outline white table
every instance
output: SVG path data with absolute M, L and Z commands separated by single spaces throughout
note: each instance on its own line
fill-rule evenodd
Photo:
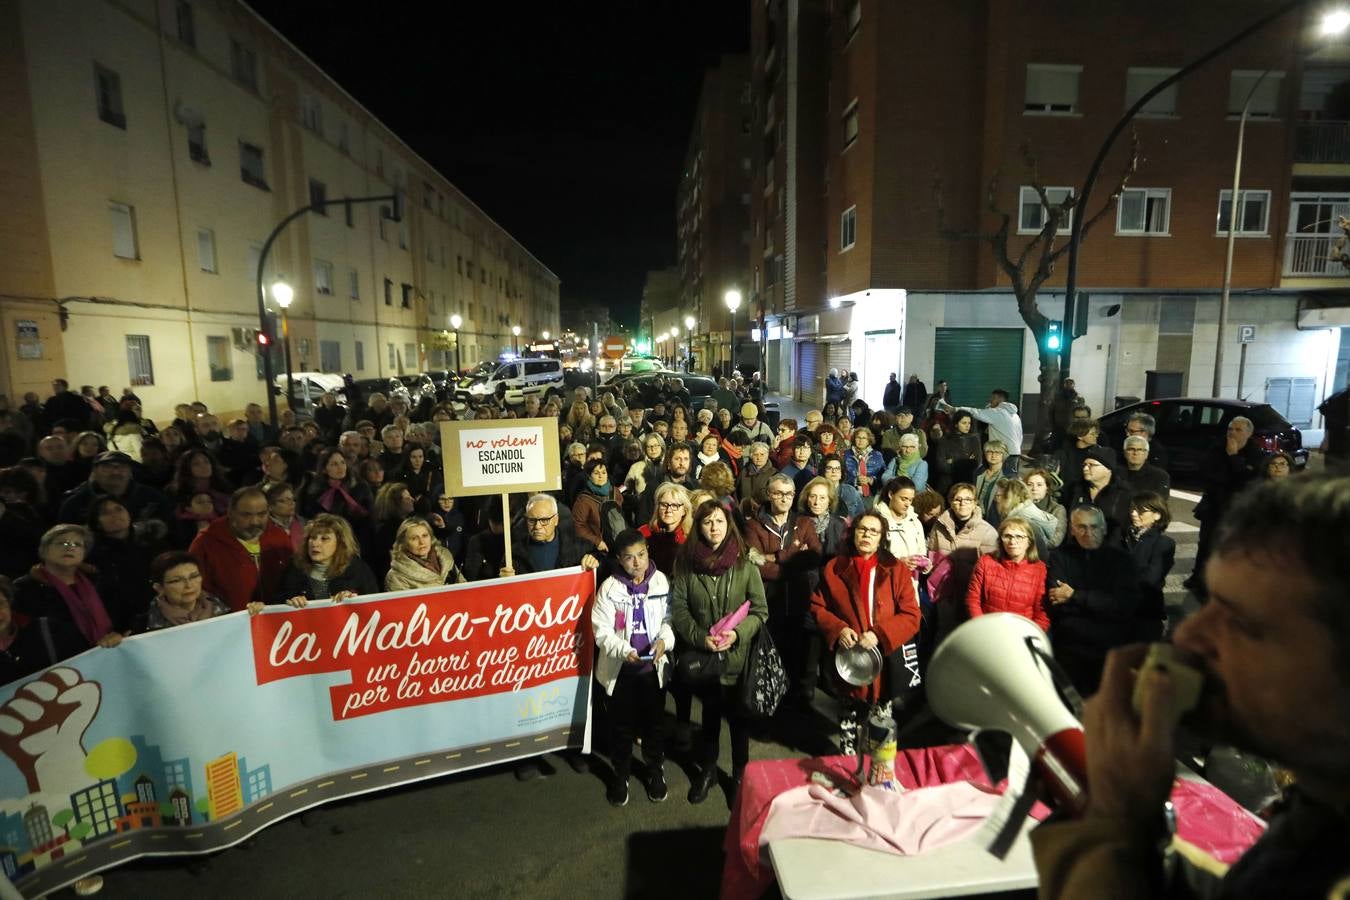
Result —
M 901 856 L 818 838 L 792 838 L 771 842 L 768 849 L 782 895 L 788 900 L 863 900 L 869 898 L 900 900 L 954 897 L 1036 888 L 1037 880 L 1028 834 L 1035 821 L 1029 819 L 1003 861 L 985 851 L 989 835 L 984 827 L 968 840 L 916 856 Z

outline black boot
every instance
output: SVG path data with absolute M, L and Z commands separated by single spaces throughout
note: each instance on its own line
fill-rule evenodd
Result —
M 717 781 L 718 771 L 715 763 L 709 763 L 691 783 L 687 801 L 691 804 L 699 804 L 705 801 Z

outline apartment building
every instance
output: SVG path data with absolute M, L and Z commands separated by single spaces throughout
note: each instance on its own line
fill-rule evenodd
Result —
M 756 133 L 783 118 L 798 135 L 787 147 L 810 156 L 809 131 L 822 141 L 821 165 L 796 173 L 799 196 L 821 197 L 818 254 L 753 250 L 750 262 L 769 273 L 760 283 L 769 349 L 781 342 L 769 381 L 806 399 L 819 396 L 829 366 L 859 371 L 868 402 L 878 402 L 889 372 L 950 381 L 958 400 L 980 404 L 993 386 L 1006 387 L 1031 407 L 1038 392 L 1039 356 L 988 243 L 977 238 L 999 228 L 989 202 L 1007 216 L 1014 260 L 1048 215 L 1031 185 L 1029 157 L 1052 201 L 1078 190 L 1104 137 L 1129 106 L 1153 85 L 1273 8 L 1262 1 L 1138 6 L 1121 0 L 1101 3 L 923 2 L 759 0 L 750 4 Z M 1118 202 L 1088 233 L 1079 259 L 1079 288 L 1090 295 L 1086 334 L 1074 344 L 1073 368 L 1079 388 L 1097 410 L 1110 408 L 1118 396 L 1143 396 L 1148 371 L 1179 372 L 1185 393 L 1208 395 L 1212 379 L 1239 113 L 1250 94 L 1222 395 L 1271 401 L 1299 425 L 1315 425 L 1314 402 L 1345 383 L 1348 271 L 1329 259 L 1350 189 L 1350 66 L 1343 46 L 1318 38 L 1312 10 L 1287 15 L 1153 99 L 1109 154 L 1088 207 L 1091 214 L 1111 195 L 1137 134 L 1140 162 Z M 775 238 L 810 210 L 788 201 L 752 205 L 752 232 Z M 1062 318 L 1065 259 L 1038 295 L 1041 311 Z M 756 165 L 781 155 L 781 137 L 757 149 Z M 1256 326 L 1246 353 L 1237 346 L 1241 325 Z M 826 93 L 823 104 L 814 99 L 815 72 Z M 796 282 L 790 302 L 783 281 Z
M 743 360 L 755 361 L 755 349 L 750 339 L 752 323 L 744 298 L 749 289 L 747 259 L 750 234 L 750 176 L 752 139 L 750 65 L 745 55 L 724 56 L 718 65 L 705 73 L 677 194 L 677 235 L 681 316 L 692 315 L 697 320 L 692 348 L 697 370 L 730 365 L 733 323 L 738 337 L 735 344 Z M 737 291 L 744 299 L 733 317 L 723 300 L 729 291 Z
M 135 389 L 152 418 L 171 417 L 173 404 L 196 398 L 223 412 L 263 399 L 256 278 L 262 246 L 276 225 L 303 206 L 344 198 L 401 196 L 404 216 L 396 222 L 393 202 L 333 204 L 297 218 L 279 234 L 267 257 L 264 282 L 284 279 L 295 291 L 288 315 L 292 368 L 378 377 L 453 365 L 450 317 L 458 313 L 461 362 L 466 366 L 510 348 L 513 324 L 529 335 L 559 328 L 559 280 L 546 266 L 246 5 L 236 0 L 13 0 L 0 5 L 0 111 L 8 125 L 0 137 L 0 236 L 8 251 L 0 255 L 0 393 L 47 392 L 51 378 Z M 270 331 L 279 311 L 269 295 Z

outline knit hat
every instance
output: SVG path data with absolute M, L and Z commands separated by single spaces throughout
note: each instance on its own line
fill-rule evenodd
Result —
M 1108 468 L 1113 468 L 1116 463 L 1104 448 L 1094 446 L 1086 451 L 1084 455 L 1085 460 L 1091 459 Z

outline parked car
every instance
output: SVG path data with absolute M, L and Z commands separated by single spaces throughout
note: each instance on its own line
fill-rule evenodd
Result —
M 635 398 L 642 406 L 649 406 L 657 400 L 658 393 L 656 385 L 658 377 L 671 378 L 680 378 L 685 389 L 689 392 L 691 405 L 697 407 L 718 388 L 717 382 L 709 376 L 683 372 L 662 371 L 638 374 L 621 382 L 625 402 L 631 402 L 630 398 Z
M 437 398 L 437 390 L 432 376 L 425 373 L 407 374 L 390 378 L 392 389 L 392 382 L 398 382 L 409 396 L 411 406 L 416 407 L 424 397 L 430 396 L 434 402 Z
M 343 375 L 309 371 L 291 373 L 292 388 L 290 399 L 290 407 L 301 420 L 312 418 L 313 408 L 319 404 L 321 396 L 328 391 L 337 391 L 339 405 L 346 406 L 346 400 L 342 390 L 344 386 Z M 286 374 L 275 375 L 273 389 L 275 395 L 281 397 L 286 393 Z
M 1200 473 L 1207 453 L 1223 443 L 1228 425 L 1236 416 L 1245 416 L 1253 422 L 1255 443 L 1268 452 L 1286 451 L 1293 457 L 1297 468 L 1307 467 L 1308 451 L 1302 447 L 1302 433 L 1269 404 L 1227 399 L 1192 398 L 1169 398 L 1143 401 L 1123 407 L 1101 417 L 1100 443 L 1118 448 L 1122 445 L 1127 421 L 1134 412 L 1144 412 L 1154 417 L 1156 424 L 1155 436 L 1167 450 L 1169 473 L 1175 478 L 1193 477 Z

